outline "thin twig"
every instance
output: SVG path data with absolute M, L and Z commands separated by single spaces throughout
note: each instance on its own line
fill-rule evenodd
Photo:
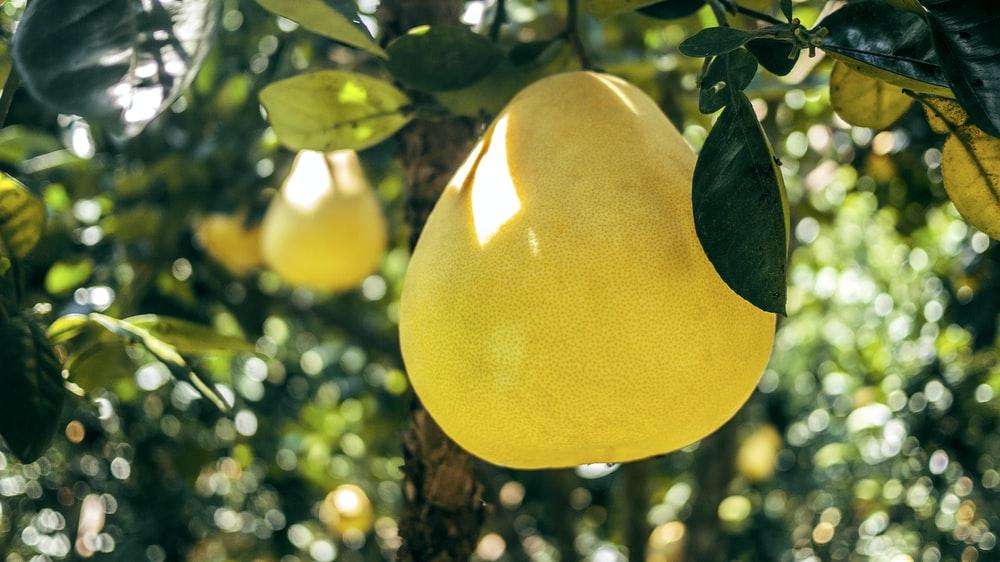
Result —
M 489 31 L 489 37 L 494 43 L 498 40 L 501 28 L 506 18 L 506 0 L 497 0 L 495 12 Z
M 588 70 L 593 68 L 590 61 L 578 30 L 579 13 L 578 4 L 578 0 L 567 0 L 567 17 L 565 34 L 570 41 L 573 48 L 583 68 Z
M 730 27 L 727 19 L 725 7 L 722 0 L 709 0 L 709 5 L 713 12 L 720 27 Z
M 0 95 L 0 128 L 4 125 L 12 104 L 13 98 L 20 85 L 21 81 L 16 69 L 16 67 L 12 66 L 8 77 L 4 85 L 2 95 Z

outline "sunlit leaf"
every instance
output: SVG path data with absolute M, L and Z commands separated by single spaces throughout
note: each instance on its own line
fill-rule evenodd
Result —
M 83 259 L 75 262 L 60 261 L 51 266 L 45 277 L 45 287 L 47 292 L 52 295 L 64 295 L 79 287 L 89 279 L 93 271 L 94 261 L 90 259 Z
M 767 139 L 746 96 L 741 93 L 734 102 L 729 104 L 711 130 L 699 156 L 694 174 L 692 194 L 696 231 L 706 254 L 722 278 L 735 292 L 763 310 L 784 314 L 786 295 L 786 260 L 788 237 L 788 214 L 783 181 Z
M 831 105 L 836 113 L 847 122 L 856 126 L 883 130 L 899 119 L 912 105 L 913 99 L 904 93 L 901 88 L 852 70 L 845 64 L 838 62 L 834 65 L 830 80 L 830 97 Z
M 496 44 L 464 27 L 454 26 L 424 27 L 414 29 L 390 43 L 386 50 L 390 56 L 387 66 L 396 78 L 410 87 L 426 91 L 448 91 L 466 87 L 484 78 L 499 64 L 504 56 Z
M 32 321 L 19 318 L 11 318 L 0 322 L 0 389 L 0 434 L 17 457 L 23 462 L 32 462 L 44 453 L 55 434 L 61 420 L 61 412 L 65 397 L 61 367 L 49 342 L 40 328 Z
M 1000 136 L 1000 11 L 995 0 L 921 0 L 922 5 L 926 8 L 936 50 L 951 84 L 952 91 L 978 127 L 994 136 Z
M 256 0 L 259 4 L 269 11 L 293 21 L 310 31 L 364 50 L 383 58 L 388 56 L 375 42 L 368 31 L 361 22 L 354 2 L 349 0 Z
M 949 80 L 933 48 L 930 30 L 923 18 L 916 14 L 895 9 L 881 0 L 862 0 L 849 3 L 818 23 L 829 31 L 821 46 L 832 57 L 845 63 L 853 70 L 912 91 L 948 97 L 953 97 L 949 89 Z
M 6 174 L 0 173 L 0 257 L 10 252 L 12 258 L 23 258 L 34 248 L 41 236 L 45 222 L 45 207 L 43 202 L 18 182 Z
M 929 96 L 920 97 L 928 123 L 934 132 L 941 134 L 947 134 L 959 126 L 964 125 L 968 122 L 968 115 L 959 103 L 954 99 Z
M 260 99 L 268 113 L 268 118 L 281 142 L 290 149 L 297 150 L 306 149 L 324 151 L 353 148 L 360 149 L 372 146 L 386 139 L 406 124 L 412 117 L 409 113 L 410 98 L 388 83 L 366 75 L 342 71 L 328 70 L 297 76 L 270 84 L 260 94 Z
M 132 359 L 128 356 L 125 345 L 121 342 L 101 342 L 97 341 L 82 348 L 67 359 L 66 368 L 70 375 L 70 380 L 88 392 L 93 392 L 99 389 L 104 388 L 120 378 L 131 376 L 135 370 Z
M 148 331 L 152 335 L 176 348 L 181 353 L 198 353 L 216 351 L 251 352 L 255 351 L 255 346 L 242 338 L 220 334 L 213 328 L 180 319 L 151 314 L 129 317 L 126 322 Z
M 49 327 L 46 333 L 51 342 L 56 345 L 67 342 L 81 334 L 90 324 L 89 318 L 84 314 L 69 314 L 57 318 Z
M 187 0 L 183 2 L 112 0 L 33 0 L 28 6 L 14 36 L 13 55 L 20 75 L 31 94 L 54 110 L 104 122 L 114 131 L 128 136 L 135 135 L 178 97 L 194 77 L 211 44 L 221 2 L 214 0 Z

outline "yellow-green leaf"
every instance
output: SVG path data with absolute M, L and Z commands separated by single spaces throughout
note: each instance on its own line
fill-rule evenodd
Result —
M 363 149 L 377 144 L 392 135 L 413 118 L 409 113 L 410 99 L 389 83 L 366 75 L 343 71 L 326 70 L 297 76 L 270 84 L 260 94 L 260 100 L 267 111 L 269 120 L 279 140 L 290 149 L 328 151 L 342 149 Z
M 387 58 L 385 51 L 378 46 L 356 18 L 356 12 L 351 16 L 353 2 L 343 2 L 343 10 L 336 9 L 337 3 L 331 4 L 321 0 L 257 0 L 258 4 L 272 12 L 295 22 L 307 30 L 364 50 L 383 58 Z
M 959 126 L 966 124 L 969 119 L 967 113 L 956 100 L 952 99 L 933 96 L 920 96 L 927 121 L 932 130 L 940 134 L 947 134 Z
M 75 262 L 67 262 L 61 261 L 52 265 L 46 275 L 45 282 L 46 291 L 51 295 L 64 295 L 79 287 L 89 279 L 93 271 L 93 260 L 88 258 Z
M 209 326 L 202 325 L 176 318 L 166 317 L 153 314 L 147 314 L 129 318 L 125 320 L 131 324 L 147 331 L 154 336 L 176 348 L 180 353 L 198 353 L 216 351 L 251 352 L 255 351 L 255 345 L 242 338 L 221 334 Z
M 987 134 L 974 125 L 966 124 L 954 129 L 944 145 L 942 163 L 942 171 L 945 189 L 949 197 L 965 220 L 994 239 L 1000 239 L 1000 139 Z
M 852 70 L 845 64 L 838 62 L 834 65 L 830 80 L 830 98 L 832 107 L 839 116 L 852 125 L 883 130 L 899 119 L 912 105 L 913 99 L 904 93 L 901 88 Z
M 41 236 L 45 221 L 45 207 L 43 202 L 20 183 L 6 174 L 0 173 L 0 243 L 0 255 L 4 254 L 4 248 L 16 258 L 24 258 L 37 243 Z

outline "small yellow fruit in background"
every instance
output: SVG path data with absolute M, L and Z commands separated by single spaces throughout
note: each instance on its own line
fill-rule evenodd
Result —
M 400 335 L 403 355 L 412 385 L 434 419 L 460 446 L 490 462 L 523 469 L 635 460 L 672 451 L 705 437 L 729 419 L 750 396 L 770 356 L 776 315 L 762 311 L 734 293 L 719 276 L 702 249 L 694 228 L 691 191 L 695 154 L 649 96 L 620 78 L 589 72 L 572 72 L 542 79 L 520 92 L 496 119 L 441 196 L 427 222 L 408 269 L 401 301 Z
M 776 429 L 770 425 L 763 425 L 751 433 L 741 444 L 737 453 L 736 463 L 738 472 L 750 481 L 758 482 L 770 479 L 776 470 L 778 456 L 782 443 L 782 438 Z
M 319 517 L 331 532 L 339 536 L 347 534 L 367 533 L 371 528 L 374 520 L 372 504 L 363 489 L 355 485 L 346 484 L 338 487 L 327 495 L 320 507 Z
M 686 528 L 683 522 L 672 521 L 656 527 L 651 533 L 647 545 L 646 562 L 682 562 L 686 540 Z
M 271 203 L 262 224 L 262 250 L 265 263 L 288 284 L 324 292 L 333 292 L 352 288 L 377 269 L 385 253 L 387 244 L 387 227 L 382 208 L 364 173 L 355 151 L 339 151 L 327 154 L 311 151 L 301 151 L 296 156 L 289 175 L 279 193 Z
M 195 235 L 209 256 L 235 276 L 244 276 L 259 268 L 262 262 L 260 246 L 261 232 L 258 226 L 247 228 L 245 211 L 234 214 L 225 214 L 219 213 L 211 214 L 197 222 Z

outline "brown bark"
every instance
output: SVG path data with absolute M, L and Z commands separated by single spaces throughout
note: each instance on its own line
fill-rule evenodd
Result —
M 402 544 L 397 557 L 402 562 L 464 562 L 475 549 L 485 513 L 482 499 L 483 487 L 476 475 L 474 458 L 447 437 L 414 396 L 409 423 L 403 437 L 404 459 L 404 502 L 399 524 Z M 408 190 L 407 213 L 411 248 L 415 245 L 428 215 L 443 188 L 472 146 L 475 136 L 475 123 L 453 118 L 434 121 L 415 120 L 399 137 Z M 384 0 L 380 6 L 380 21 L 390 39 L 417 25 L 457 23 L 463 3 L 459 0 Z

